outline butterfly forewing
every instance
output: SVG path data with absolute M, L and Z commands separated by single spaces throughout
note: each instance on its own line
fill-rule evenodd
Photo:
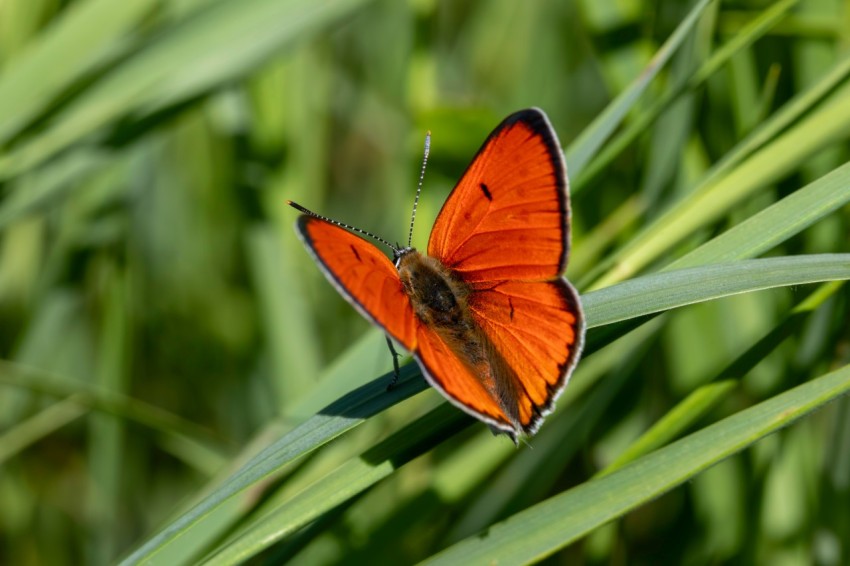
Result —
M 328 278 L 345 298 L 364 316 L 383 329 L 405 348 L 412 351 L 416 346 L 416 333 L 419 323 L 414 313 L 407 295 L 403 289 L 395 266 L 377 247 L 350 232 L 318 218 L 302 215 L 297 222 L 298 232 Z
M 559 276 L 565 268 L 569 242 L 569 215 L 565 167 L 556 136 L 544 114 L 535 108 L 513 114 L 501 123 L 488 138 L 445 203 L 433 227 L 428 246 L 428 253 L 456 272 L 468 283 L 508 280 L 546 280 Z

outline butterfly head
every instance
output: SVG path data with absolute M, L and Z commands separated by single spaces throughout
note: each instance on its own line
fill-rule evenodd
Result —
M 409 246 L 403 248 L 398 244 L 394 247 L 392 247 L 393 255 L 393 262 L 397 269 L 400 267 L 400 263 L 403 257 L 409 254 L 416 252 L 416 248 Z

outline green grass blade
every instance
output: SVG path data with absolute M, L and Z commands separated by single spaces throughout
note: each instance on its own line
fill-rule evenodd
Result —
M 89 446 L 87 463 L 91 480 L 99 488 L 89 493 L 88 504 L 94 517 L 94 524 L 99 526 L 89 537 L 89 561 L 96 563 L 105 563 L 121 549 L 111 528 L 120 518 L 120 496 L 124 474 L 127 449 L 125 438 L 126 421 L 112 415 L 97 413 L 88 418 L 88 436 Z M 125 274 L 114 265 L 105 264 L 101 269 L 104 281 L 103 306 L 103 318 L 101 322 L 98 343 L 99 358 L 95 373 L 95 382 L 98 389 L 123 396 L 127 396 L 129 362 L 127 353 L 132 326 L 127 305 L 129 288 Z
M 739 385 L 740 380 L 788 337 L 794 329 L 798 329 L 806 316 L 819 307 L 842 286 L 844 281 L 827 283 L 821 286 L 792 310 L 788 314 L 779 324 L 755 343 L 716 375 L 712 382 L 698 388 L 670 410 L 598 475 L 607 475 L 636 459 L 668 443 L 700 419 Z
M 685 398 L 635 441 L 596 477 L 603 477 L 609 475 L 639 457 L 661 447 L 674 439 L 675 435 L 705 416 L 708 411 L 713 408 L 738 386 L 738 382 L 734 380 L 725 380 L 706 385 L 699 388 Z
M 359 424 L 365 419 L 425 389 L 426 385 L 418 376 L 411 364 L 403 368 L 397 385 L 391 392 L 386 392 L 387 376 L 376 380 L 344 396 L 298 427 L 285 435 L 254 457 L 238 472 L 207 498 L 143 544 L 123 560 L 121 564 L 156 563 L 158 553 L 167 552 L 167 545 L 180 544 L 180 538 L 189 535 L 188 531 L 213 510 L 241 491 L 269 476 L 286 464 L 314 450 Z
M 448 564 L 527 563 L 536 561 L 577 540 L 596 528 L 628 512 L 670 490 L 709 467 L 850 391 L 850 366 L 845 366 L 736 414 L 655 452 L 605 477 L 590 481 L 525 510 L 490 528 L 485 535 L 471 537 L 429 558 L 424 564 Z
M 79 402 L 81 395 L 73 395 L 69 397 L 51 405 L 42 411 L 17 424 L 12 428 L 0 435 L 0 465 L 7 460 L 34 443 L 53 433 L 88 412 L 90 408 Z
M 204 5 L 197 13 L 173 26 L 79 97 L 62 115 L 55 125 L 0 159 L 0 179 L 9 178 L 35 166 L 63 149 L 123 116 L 133 112 L 144 114 L 207 92 L 254 69 L 282 45 L 313 32 L 318 28 L 346 15 L 366 0 L 339 0 L 317 3 L 306 0 L 283 2 L 276 0 L 247 0 L 240 2 L 217 2 Z
M 744 160 L 759 148 L 770 142 L 826 98 L 850 76 L 850 56 L 838 63 L 814 85 L 790 101 L 767 120 L 756 128 L 753 133 L 729 151 L 713 169 L 704 183 L 721 176 Z
M 670 264 L 665 270 L 684 268 L 703 264 L 724 262 L 756 256 L 767 251 L 808 227 L 825 216 L 850 202 L 850 162 L 798 190 Z
M 684 305 L 738 293 L 783 285 L 795 285 L 827 280 L 850 278 L 850 254 L 825 254 L 821 255 L 752 260 L 716 266 L 707 266 L 644 277 L 589 294 L 583 299 L 588 327 L 594 327 Z M 207 499 L 172 523 L 125 559 L 125 565 L 156 559 L 156 555 L 168 545 L 175 544 L 202 521 L 204 516 L 236 494 L 275 472 L 282 466 L 328 442 L 376 413 L 405 398 L 424 389 L 423 381 L 410 379 L 415 372 L 412 364 L 405 367 L 399 387 L 388 394 L 384 393 L 384 380 L 377 380 L 344 397 L 267 448 Z M 294 523 L 302 524 L 313 516 L 300 515 L 300 519 L 293 518 Z M 367 475 L 377 481 L 383 476 L 383 472 Z M 324 491 L 328 505 L 338 503 Z M 256 542 L 252 537 L 251 548 L 257 550 Z M 358 473 L 366 473 L 357 466 Z
M 239 535 L 225 542 L 202 563 L 211 565 L 240 563 L 317 518 L 327 511 L 351 498 L 389 475 L 396 469 L 435 446 L 463 426 L 468 426 L 474 422 L 470 417 L 458 411 L 448 403 L 443 403 L 424 416 L 400 430 L 359 457 L 350 460 L 247 528 Z
M 392 368 L 392 361 L 386 342 L 386 335 L 377 328 L 370 328 L 334 360 L 333 364 L 324 370 L 307 396 L 297 402 L 291 409 L 291 415 L 296 418 L 309 417 L 339 397 L 341 391 L 349 391 L 366 384 L 371 376 L 377 373 L 388 373 Z M 377 371 L 368 373 L 360 370 L 360 368 L 375 366 L 377 360 L 381 360 L 384 366 Z
M 246 237 L 246 248 L 261 307 L 267 339 L 267 348 L 277 399 L 276 404 L 282 414 L 291 415 L 290 407 L 311 391 L 315 384 L 315 378 L 321 367 L 319 346 L 320 340 L 303 300 L 304 292 L 298 287 L 299 280 L 290 276 L 294 269 L 292 255 L 284 252 L 278 233 L 267 225 L 250 230 Z
M 563 396 L 559 398 L 555 413 L 547 418 L 547 422 L 530 442 L 530 449 L 517 452 L 514 458 L 487 469 L 484 478 L 489 488 L 485 491 L 470 490 L 470 497 L 463 502 L 463 511 L 453 528 L 443 539 L 449 543 L 456 542 L 506 516 L 506 510 L 521 509 L 541 500 L 556 490 L 563 471 L 577 454 L 584 450 L 600 426 L 604 426 L 612 405 L 625 387 L 634 382 L 637 367 L 661 330 L 660 319 L 644 325 L 608 346 L 597 355 L 583 359 Z M 469 458 L 466 468 L 481 468 L 481 463 Z M 494 444 L 490 438 L 484 438 L 484 442 Z
M 61 198 L 67 192 L 84 184 L 90 177 L 95 175 L 115 160 L 99 152 L 76 152 L 66 157 L 55 160 L 48 165 L 23 178 L 10 189 L 0 205 L 0 230 L 4 230 L 15 221 Z
M 185 441 L 196 444 L 200 447 L 209 446 L 220 446 L 221 441 L 208 430 L 165 410 L 122 394 L 102 390 L 70 378 L 61 378 L 24 366 L 0 360 L 0 384 L 17 387 L 41 394 L 59 398 L 73 397 L 76 403 L 91 409 L 119 417 L 145 426 L 163 435 L 174 435 L 183 437 Z
M 110 0 L 88 0 L 69 7 L 66 13 L 40 35 L 0 76 L 0 139 L 0 147 L 29 122 L 74 81 L 79 79 L 104 52 L 111 47 L 134 25 L 157 4 L 157 0 L 129 0 L 122 2 L 120 9 L 115 9 L 115 3 Z
M 625 116 L 634 105 L 649 84 L 689 35 L 704 11 L 712 0 L 700 0 L 657 52 L 644 70 L 586 129 L 566 148 L 565 153 L 570 175 L 580 177 L 582 170 L 612 133 L 620 124 Z
M 672 88 L 661 98 L 653 102 L 651 108 L 644 112 L 621 133 L 609 143 L 596 156 L 579 174 L 572 170 L 574 179 L 570 186 L 574 193 L 578 192 L 601 172 L 605 171 L 618 156 L 628 147 L 683 94 L 698 87 L 730 60 L 734 55 L 752 44 L 776 25 L 799 0 L 783 0 L 772 5 L 720 48 L 687 80 Z
M 850 254 L 820 254 L 747 260 L 731 263 L 703 266 L 649 275 L 588 293 L 582 297 L 584 309 L 597 315 L 587 317 L 588 328 L 609 324 L 698 302 L 773 287 L 846 279 L 850 278 Z
M 743 199 L 794 170 L 805 158 L 821 148 L 847 135 L 850 123 L 850 91 L 845 89 L 827 103 L 723 176 L 704 185 L 693 195 L 680 202 L 662 215 L 643 232 L 614 254 L 613 258 L 617 262 L 612 269 L 595 283 L 594 288 L 603 287 L 631 276 L 659 257 L 665 251 L 698 228 L 716 220 Z

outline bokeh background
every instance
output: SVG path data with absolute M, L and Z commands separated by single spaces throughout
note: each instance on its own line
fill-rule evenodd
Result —
M 396 241 L 405 240 L 426 130 L 434 136 L 413 243 L 421 248 L 441 203 L 488 132 L 508 113 L 532 105 L 546 110 L 572 163 L 574 143 L 617 97 L 651 68 L 651 59 L 696 3 L 670 0 L 567 1 L 307 0 L 0 0 L 0 564 L 108 564 L 125 555 L 256 451 L 351 389 L 387 373 L 391 361 L 380 335 L 328 286 L 295 236 L 289 200 Z M 544 426 L 538 451 L 492 437 L 483 425 L 463 422 L 441 443 L 366 492 L 255 558 L 256 562 L 332 563 L 359 560 L 411 563 L 594 475 L 695 389 L 720 377 L 735 380 L 719 401 L 695 416 L 689 432 L 847 363 L 850 353 L 848 293 L 839 285 L 827 289 L 817 308 L 786 324 L 790 311 L 815 289 L 807 286 L 750 294 L 679 309 L 634 331 L 582 364 L 593 377 Z M 712 2 L 643 95 L 630 102 L 617 135 L 656 113 L 612 154 L 594 148 L 572 175 L 574 254 L 567 274 L 582 292 L 604 284 L 620 250 L 675 203 L 688 198 L 711 169 L 793 103 L 808 99 L 809 107 L 761 143 L 803 124 L 783 152 L 749 169 L 751 190 L 670 244 L 641 270 L 652 271 L 848 161 L 847 54 L 850 47 L 850 2 L 840 0 Z M 706 563 L 837 564 L 850 562 L 850 405 L 845 398 L 710 469 L 689 482 L 553 555 L 551 563 Z M 428 390 L 368 420 L 362 427 L 242 497 L 205 542 L 186 546 L 186 560 L 194 560 L 265 504 L 281 500 L 443 402 Z M 845 204 L 770 251 L 768 255 L 848 252 L 850 213 Z M 732 372 L 727 367 L 778 327 L 784 334 Z M 729 44 L 734 53 L 713 69 L 704 64 Z M 829 104 L 830 114 L 805 119 Z

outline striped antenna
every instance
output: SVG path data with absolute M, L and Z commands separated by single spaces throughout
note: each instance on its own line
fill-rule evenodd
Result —
M 412 236 L 416 212 L 420 195 L 422 189 L 425 171 L 430 151 L 431 132 L 427 130 L 424 146 L 424 153 L 417 190 L 415 197 L 409 231 L 409 235 L 407 247 L 411 249 L 412 243 Z
M 287 204 L 305 214 L 325 221 L 335 225 L 358 233 L 371 238 L 391 248 L 396 256 L 400 254 L 401 250 L 391 244 L 387 241 L 380 237 L 367 231 L 358 228 L 332 219 L 318 214 L 288 199 Z

